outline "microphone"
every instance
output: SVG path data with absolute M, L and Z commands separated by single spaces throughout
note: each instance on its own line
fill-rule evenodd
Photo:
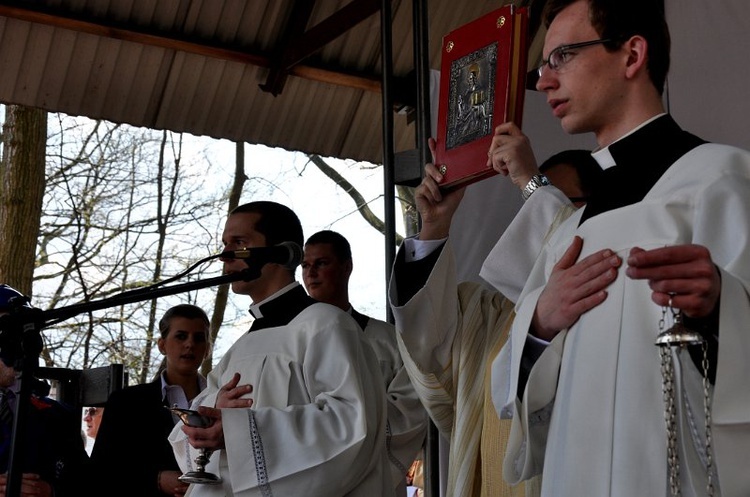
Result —
M 303 257 L 303 253 L 301 247 L 297 244 L 293 242 L 287 241 L 274 246 L 265 247 L 247 248 L 230 251 L 224 251 L 219 256 L 224 259 L 243 259 L 250 267 L 251 263 L 259 268 L 268 263 L 275 263 L 280 264 L 290 270 L 294 270 L 300 263 Z

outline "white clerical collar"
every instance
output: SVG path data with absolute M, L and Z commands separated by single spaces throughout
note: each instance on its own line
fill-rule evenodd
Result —
M 258 319 L 263 317 L 260 307 L 264 304 L 288 292 L 294 288 L 300 285 L 297 281 L 294 281 L 260 302 L 252 304 L 249 309 L 250 314 L 255 318 Z
M 667 114 L 665 113 L 660 113 L 645 121 L 638 126 L 634 128 L 627 133 L 605 147 L 596 149 L 592 154 L 592 156 L 597 162 L 603 170 L 605 170 L 616 165 L 616 163 L 609 150 L 609 148 L 612 144 L 617 142 L 634 133 L 647 125 L 653 121 Z
M 169 384 L 166 379 L 166 369 L 160 374 L 161 384 L 162 399 L 166 400 L 167 405 L 171 406 L 175 406 L 185 409 L 190 407 L 189 402 L 184 391 L 181 386 Z M 199 372 L 198 377 L 198 382 L 199 390 L 201 391 L 206 388 L 207 384 L 206 379 Z

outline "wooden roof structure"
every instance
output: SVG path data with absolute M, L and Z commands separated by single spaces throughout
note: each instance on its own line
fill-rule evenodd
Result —
M 156 129 L 164 129 L 349 159 L 382 162 L 381 76 L 382 72 L 380 16 L 381 0 L 0 0 L 0 101 Z M 408 110 L 414 107 L 415 97 L 412 16 L 413 1 L 393 0 L 390 4 L 392 11 L 393 53 L 393 99 L 399 112 L 395 119 L 395 151 L 414 149 L 414 126 L 409 125 Z M 442 34 L 509 2 L 505 0 L 431 0 L 429 4 L 429 67 L 438 68 Z

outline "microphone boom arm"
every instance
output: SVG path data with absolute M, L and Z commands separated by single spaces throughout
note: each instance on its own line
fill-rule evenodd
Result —
M 156 288 L 140 291 L 136 290 L 130 291 L 125 294 L 116 295 L 105 299 L 96 300 L 49 310 L 42 311 L 43 327 L 48 326 L 50 320 L 58 322 L 82 313 L 129 304 L 190 291 L 206 288 L 236 281 L 252 281 L 260 276 L 260 268 L 251 267 L 240 272 L 166 287 Z

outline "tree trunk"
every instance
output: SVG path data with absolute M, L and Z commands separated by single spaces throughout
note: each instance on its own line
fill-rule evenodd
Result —
M 0 161 L 0 283 L 7 283 L 26 295 L 31 295 L 37 243 L 45 185 L 45 161 L 47 130 L 47 112 L 39 109 L 11 105 L 6 107 L 6 119 L 4 124 L 2 137 L 3 151 Z
M 407 238 L 418 234 L 419 230 L 419 216 L 416 207 L 415 192 L 415 188 L 401 185 L 396 185 L 397 195 L 401 209 Z

